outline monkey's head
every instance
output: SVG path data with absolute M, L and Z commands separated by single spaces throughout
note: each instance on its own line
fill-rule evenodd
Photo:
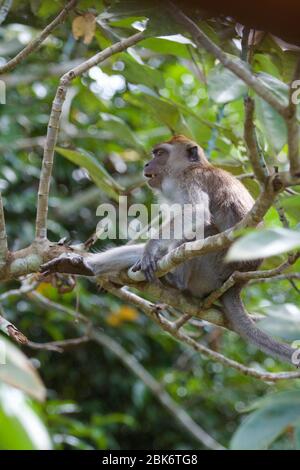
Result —
M 168 177 L 175 178 L 180 178 L 188 169 L 201 166 L 206 167 L 210 165 L 205 156 L 203 149 L 194 142 L 182 135 L 176 135 L 170 140 L 157 145 L 153 148 L 152 153 L 153 157 L 151 161 L 145 164 L 144 171 L 144 176 L 148 179 L 148 183 L 151 187 L 161 189 L 163 180 Z

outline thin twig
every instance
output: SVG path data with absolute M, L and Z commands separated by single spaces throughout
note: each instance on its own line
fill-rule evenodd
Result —
M 60 353 L 61 353 L 70 348 L 73 348 L 90 341 L 91 339 L 88 335 L 84 335 L 78 338 L 74 338 L 58 341 L 49 342 L 43 343 L 38 343 L 30 341 L 25 345 L 33 349 L 39 350 L 43 350 L 54 351 Z
M 287 117 L 287 108 L 266 86 L 261 79 L 250 72 L 243 62 L 237 58 L 233 60 L 216 45 L 211 40 L 196 24 L 171 2 L 168 2 L 169 6 L 169 11 L 172 17 L 178 22 L 183 25 L 190 34 L 197 46 L 202 47 L 208 52 L 215 56 L 224 66 L 230 70 L 241 79 L 262 98 L 274 108 L 278 113 L 284 117 Z
M 283 281 L 287 280 L 287 281 L 295 279 L 300 281 L 300 273 L 298 272 L 290 272 L 292 273 L 288 273 L 276 275 L 268 278 L 259 278 L 255 279 L 255 278 L 249 281 L 249 284 L 262 283 L 264 283 L 276 281 Z
M 284 228 L 289 228 L 290 226 L 289 222 L 286 216 L 284 208 L 281 205 L 279 200 L 277 199 L 274 203 L 275 208 L 277 212 L 281 223 Z
M 244 137 L 246 145 L 248 152 L 249 159 L 251 163 L 254 173 L 257 179 L 260 183 L 264 185 L 269 174 L 262 152 L 259 147 L 256 134 L 254 123 L 254 100 L 248 96 L 244 101 L 245 116 L 244 127 Z
M 243 173 L 239 175 L 236 175 L 236 178 L 240 180 L 247 179 L 255 179 L 255 177 L 254 173 Z
M 189 314 L 184 314 L 176 320 L 174 321 L 174 325 L 176 329 L 179 329 L 191 319 L 191 315 Z
M 294 254 L 290 254 L 288 259 L 278 266 L 272 269 L 268 270 L 262 270 L 243 272 L 236 271 L 225 281 L 221 287 L 210 294 L 204 301 L 202 305 L 202 309 L 208 309 L 230 288 L 238 281 L 246 282 L 255 279 L 260 280 L 269 278 L 273 278 L 277 276 L 287 269 L 299 259 L 300 253 L 296 253 Z
M 118 343 L 112 338 L 101 332 L 91 332 L 91 336 L 94 341 L 108 349 L 121 360 L 126 367 L 132 372 L 151 390 L 153 394 L 159 401 L 180 424 L 192 437 L 209 449 L 220 450 L 225 448 L 220 444 L 195 422 L 187 412 L 175 402 L 162 386 L 137 360 L 134 356 L 130 354 Z
M 33 282 L 31 278 L 29 283 L 29 281 L 26 281 L 28 282 L 23 281 L 20 287 L 15 289 L 8 290 L 0 295 L 0 300 L 1 302 L 11 297 L 17 297 L 28 293 L 32 291 L 37 287 L 38 283 L 38 281 Z
M 69 12 L 76 4 L 78 0 L 70 0 L 63 9 L 53 21 L 34 39 L 13 58 L 4 65 L 0 67 L 0 74 L 13 70 L 14 68 L 30 54 L 38 49 L 44 41 L 51 33 L 56 27 L 64 21 L 67 16 Z
M 14 340 L 16 343 L 21 344 L 28 344 L 28 340 L 27 338 L 17 327 L 7 320 L 1 315 L 0 316 L 0 331 L 1 331 Z
M 164 389 L 162 385 L 140 364 L 134 356 L 130 354 L 118 343 L 113 339 L 98 329 L 93 327 L 84 315 L 64 306 L 51 301 L 40 294 L 35 292 L 32 297 L 45 307 L 55 309 L 65 314 L 71 315 L 74 319 L 77 315 L 80 321 L 90 325 L 89 332 L 86 333 L 85 337 L 74 340 L 67 340 L 59 342 L 55 342 L 56 345 L 60 343 L 60 346 L 76 341 L 77 343 L 84 338 L 92 339 L 93 341 L 109 350 L 134 374 L 147 386 L 158 400 L 180 424 L 188 432 L 200 443 L 211 449 L 219 450 L 225 448 L 212 437 L 195 422 L 185 410 L 176 403 Z
M 36 225 L 36 240 L 44 240 L 47 236 L 47 223 L 48 201 L 54 154 L 54 148 L 56 144 L 59 127 L 59 120 L 66 97 L 67 90 L 72 80 L 86 72 L 91 68 L 115 54 L 124 50 L 140 41 L 143 37 L 143 32 L 140 32 L 130 37 L 119 42 L 96 54 L 86 61 L 70 70 L 61 77 L 59 86 L 56 93 L 52 106 L 44 151 L 38 194 Z

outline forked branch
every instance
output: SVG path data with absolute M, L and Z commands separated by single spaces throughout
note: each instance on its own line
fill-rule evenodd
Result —
M 36 224 L 36 240 L 43 240 L 47 238 L 47 224 L 48 202 L 51 176 L 52 172 L 55 145 L 56 145 L 59 128 L 59 121 L 61 114 L 63 105 L 65 101 L 68 87 L 73 80 L 87 71 L 92 67 L 97 65 L 117 53 L 121 52 L 139 42 L 143 37 L 143 32 L 139 32 L 115 44 L 96 54 L 92 57 L 79 65 L 73 68 L 62 76 L 52 106 L 49 122 L 42 164 L 41 175 L 39 185 Z
M 53 21 L 34 39 L 16 55 L 16 56 L 0 67 L 0 75 L 4 73 L 8 72 L 12 70 L 29 55 L 39 49 L 42 44 L 55 28 L 64 21 L 69 13 L 73 8 L 76 4 L 78 0 L 70 0 L 63 9 Z

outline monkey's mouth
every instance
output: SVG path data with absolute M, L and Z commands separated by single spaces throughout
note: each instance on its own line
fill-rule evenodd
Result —
M 154 173 L 144 173 L 144 176 L 149 179 L 152 179 L 156 177 L 157 175 Z
M 155 187 L 160 185 L 160 179 L 156 173 L 145 172 L 144 175 L 147 179 L 148 181 L 148 185 L 151 187 Z

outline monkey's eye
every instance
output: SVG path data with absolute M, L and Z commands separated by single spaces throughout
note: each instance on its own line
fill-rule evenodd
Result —
M 159 149 L 155 151 L 155 156 L 159 157 L 163 155 L 164 154 L 164 150 L 163 149 Z
M 187 152 L 189 161 L 193 162 L 197 162 L 199 161 L 199 157 L 198 150 L 197 146 L 195 146 L 187 148 Z

